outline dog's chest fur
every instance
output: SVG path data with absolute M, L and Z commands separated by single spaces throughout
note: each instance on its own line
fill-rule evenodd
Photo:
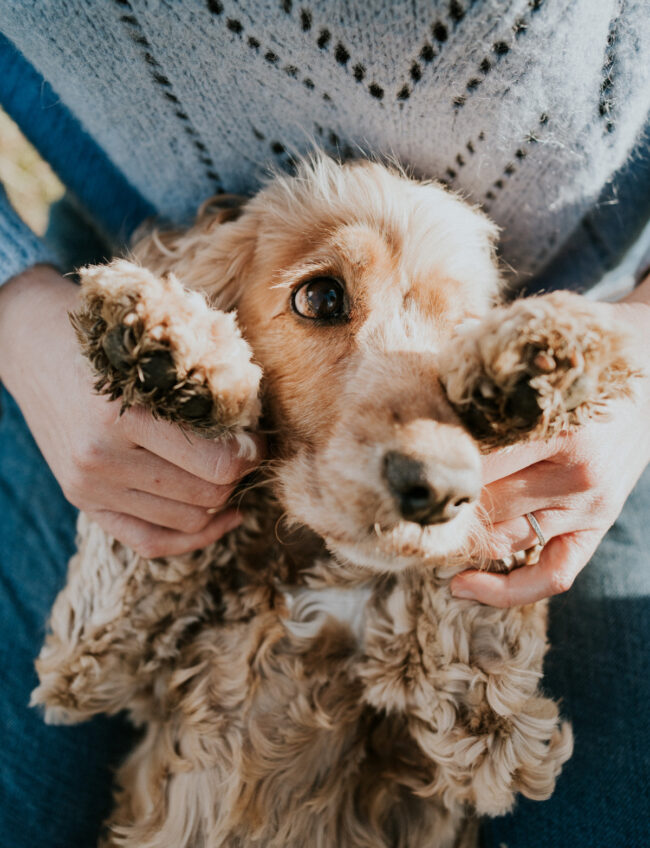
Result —
M 289 615 L 285 625 L 292 634 L 305 638 L 316 637 L 327 620 L 332 619 L 349 628 L 353 635 L 359 648 L 363 650 L 367 603 L 374 589 L 368 584 L 351 587 L 322 587 L 314 588 L 299 586 L 282 588 Z

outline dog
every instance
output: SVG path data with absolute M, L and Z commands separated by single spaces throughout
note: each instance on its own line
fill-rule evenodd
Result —
M 466 567 L 497 568 L 485 552 L 486 526 L 480 506 L 480 453 L 531 438 L 547 438 L 604 411 L 613 398 L 629 396 L 636 372 L 624 336 L 595 305 L 566 292 L 507 303 L 495 256 L 497 229 L 483 213 L 435 182 L 416 181 L 393 167 L 366 160 L 342 165 L 319 153 L 300 162 L 294 175 L 277 175 L 252 199 L 224 197 L 206 205 L 189 231 L 149 232 L 125 259 L 81 270 L 83 306 L 72 320 L 97 377 L 97 390 L 183 426 L 189 438 L 224 438 L 243 454 L 255 450 L 248 431 L 258 425 L 268 433 L 270 458 L 237 494 L 244 523 L 204 551 L 152 560 L 134 553 L 80 514 L 78 550 L 51 615 L 49 634 L 36 665 L 40 682 L 32 697 L 50 722 L 77 722 L 96 714 L 127 710 L 144 735 L 117 774 L 117 801 L 101 845 L 118 848 L 444 848 L 471 843 L 477 817 L 507 813 L 518 794 L 547 799 L 572 748 L 571 729 L 539 687 L 546 643 L 546 603 L 501 610 L 451 596 L 449 580 Z

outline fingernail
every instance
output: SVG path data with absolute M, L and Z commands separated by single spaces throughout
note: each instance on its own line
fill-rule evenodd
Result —
M 452 585 L 451 590 L 452 595 L 457 598 L 461 599 L 476 600 L 476 596 L 470 589 L 465 586 L 456 586 Z
M 206 510 L 208 514 L 213 515 L 217 513 L 222 509 L 224 508 L 220 507 L 212 507 L 214 508 L 209 508 Z

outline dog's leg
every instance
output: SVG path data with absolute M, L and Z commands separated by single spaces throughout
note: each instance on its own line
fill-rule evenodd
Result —
M 525 299 L 494 310 L 474 326 L 464 329 L 450 342 L 441 359 L 440 375 L 450 401 L 472 434 L 487 448 L 507 445 L 528 438 L 545 438 L 574 426 L 603 411 L 610 400 L 631 395 L 636 370 L 625 333 L 612 323 L 602 304 L 592 303 L 576 295 L 564 292 Z
M 416 787 L 418 796 L 441 799 L 450 810 L 467 805 L 481 815 L 501 815 L 512 808 L 517 792 L 538 801 L 550 797 L 563 763 L 572 755 L 572 736 L 569 724 L 560 721 L 557 704 L 543 695 L 539 686 L 546 647 L 546 603 L 504 610 L 454 598 L 449 591 L 449 579 L 424 572 L 401 575 L 390 593 L 376 596 L 368 611 L 364 648 L 366 653 L 359 672 L 365 684 L 365 699 L 377 709 L 402 713 L 429 769 L 429 779 Z
M 234 315 L 210 308 L 201 293 L 187 291 L 172 274 L 162 278 L 139 266 L 125 260 L 116 260 L 109 265 L 88 267 L 80 271 L 82 307 L 71 316 L 80 342 L 97 375 L 96 390 L 120 400 L 124 409 L 135 404 L 146 407 L 157 417 L 183 424 L 206 436 L 219 436 L 235 429 L 254 425 L 259 414 L 258 390 L 261 372 L 251 361 L 250 347 L 240 335 Z
M 149 560 L 109 537 L 104 530 L 81 512 L 78 524 L 78 551 L 70 562 L 66 587 L 59 593 L 52 610 L 47 638 L 36 663 L 40 686 L 32 693 L 31 704 L 46 706 L 46 719 L 53 724 L 78 722 L 100 712 L 113 713 L 128 708 L 137 721 L 159 715 L 170 693 L 169 681 L 175 664 L 202 623 L 218 621 L 223 612 L 226 583 L 226 567 L 233 557 L 233 545 L 228 538 L 204 550 L 179 556 Z

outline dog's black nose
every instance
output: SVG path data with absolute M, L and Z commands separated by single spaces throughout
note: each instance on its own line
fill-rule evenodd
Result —
M 470 469 L 441 466 L 436 462 L 435 474 L 431 472 L 421 460 L 391 450 L 384 456 L 384 476 L 401 515 L 406 520 L 426 525 L 446 522 L 453 518 L 464 504 L 476 500 L 479 494 L 480 484 L 475 475 Z

